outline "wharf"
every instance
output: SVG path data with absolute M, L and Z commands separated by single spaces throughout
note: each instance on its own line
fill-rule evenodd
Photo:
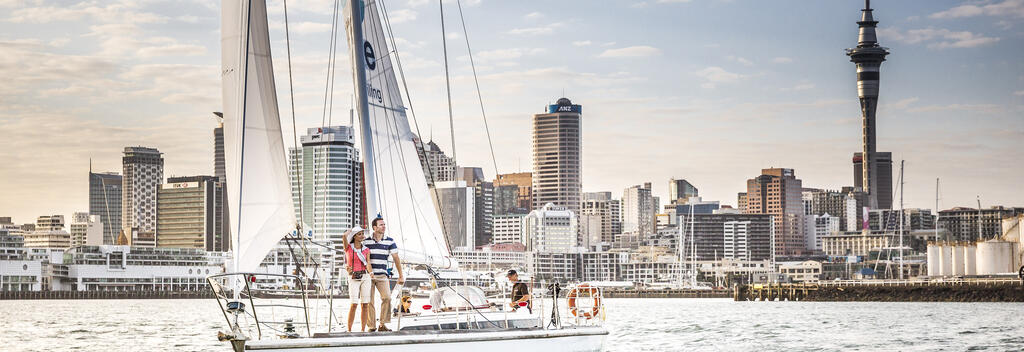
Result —
M 731 290 L 700 290 L 678 289 L 672 289 L 638 290 L 634 289 L 616 290 L 606 289 L 603 293 L 604 297 L 609 298 L 730 298 L 732 294 Z
M 213 292 L 209 290 L 201 290 L 199 291 L 0 291 L 0 300 L 38 300 L 61 299 L 197 299 L 214 298 Z
M 1024 302 L 1024 285 L 1020 279 L 1006 279 L 965 279 L 943 280 L 862 280 L 824 281 L 812 283 L 778 283 L 745 285 L 737 286 L 733 292 L 734 301 L 866 301 L 889 302 Z

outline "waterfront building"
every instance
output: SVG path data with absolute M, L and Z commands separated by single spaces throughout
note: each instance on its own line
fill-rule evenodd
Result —
M 525 245 L 525 240 L 523 236 L 523 221 L 527 214 L 525 213 L 514 213 L 508 214 L 495 215 L 492 222 L 493 228 L 492 233 L 493 235 L 492 240 L 493 244 L 519 243 Z
M 160 185 L 158 192 L 157 213 L 157 248 L 199 248 L 211 251 L 226 251 L 228 238 L 221 231 L 222 220 L 217 217 L 224 215 L 218 212 L 218 203 L 222 200 L 218 194 L 218 178 L 214 176 L 193 176 L 189 177 L 169 177 L 168 183 Z
M 97 216 L 102 223 L 103 235 L 103 244 L 115 244 L 122 227 L 121 221 L 122 211 L 121 207 L 122 201 L 122 177 L 116 173 L 95 173 L 90 170 L 89 175 L 89 214 Z
M 494 186 L 492 182 L 485 180 L 482 168 L 476 167 L 458 167 L 458 180 L 466 181 L 466 185 L 474 189 L 474 208 L 475 240 L 474 247 L 481 246 L 491 243 L 492 233 L 492 220 L 494 213 Z
M 431 140 L 424 144 L 419 137 L 414 136 L 414 144 L 416 148 L 426 180 L 428 187 L 433 187 L 436 182 L 444 182 L 455 181 L 457 178 L 457 167 L 454 159 L 444 153 L 436 143 Z
M 803 218 L 802 187 L 802 181 L 796 178 L 793 169 L 783 168 L 762 169 L 761 175 L 747 181 L 746 214 L 769 214 L 775 217 L 774 223 L 776 236 L 775 247 L 775 255 L 802 255 L 806 252 L 803 233 L 804 225 Z
M 64 230 L 65 224 L 65 220 L 63 215 L 44 215 L 37 218 L 34 230 L 37 231 L 57 231 Z
M 65 222 L 63 215 L 45 215 L 38 217 L 32 231 L 26 231 L 23 233 L 24 247 L 35 248 L 50 248 L 65 249 L 71 247 L 71 234 L 64 230 Z
M 498 271 L 507 270 L 510 268 L 526 268 L 527 260 L 527 253 L 523 251 L 524 247 L 520 243 L 518 247 L 511 247 L 501 244 L 502 245 L 485 246 L 482 250 L 466 251 L 452 251 L 453 257 L 458 261 L 461 270 L 472 271 Z
M 867 206 L 871 209 L 890 209 L 892 204 L 892 160 L 891 153 L 880 153 L 876 151 L 876 113 L 879 91 L 880 68 L 889 53 L 888 49 L 879 45 L 876 34 L 877 21 L 873 19 L 873 11 L 867 3 L 861 14 L 861 20 L 857 22 L 859 28 L 858 43 L 855 48 L 847 49 L 847 54 L 856 66 L 858 95 L 862 114 L 862 151 L 853 156 L 855 186 L 863 189 L 868 195 Z
M 476 228 L 475 221 L 475 190 L 467 185 L 465 181 L 447 181 L 435 183 L 435 191 L 437 198 L 438 209 L 449 245 L 454 250 L 470 251 L 475 248 L 476 239 L 475 232 Z
M 90 214 L 87 212 L 75 212 L 72 216 L 72 221 L 70 225 L 71 246 L 74 247 L 89 245 L 91 246 L 102 245 L 104 240 L 103 225 L 99 216 Z
M 130 246 L 151 247 L 156 246 L 156 218 L 157 194 L 159 185 L 163 183 L 164 160 L 161 153 L 156 148 L 138 147 L 125 147 L 123 156 L 121 220 L 123 225 L 121 231 Z
M 496 188 L 497 187 L 508 185 L 514 185 L 518 187 L 518 207 L 528 211 L 533 209 L 533 204 L 532 189 L 533 185 L 532 174 L 531 172 L 518 172 L 520 173 L 498 174 L 493 182 Z
M 856 256 L 867 257 L 873 251 L 877 251 L 882 248 L 891 246 L 892 237 L 891 234 L 856 232 L 845 232 L 822 237 L 822 247 L 824 254 L 831 257 L 840 256 Z
M 696 260 L 712 261 L 722 259 L 753 260 L 763 260 L 772 258 L 771 235 L 771 216 L 764 214 L 694 214 L 693 223 L 686 222 L 685 242 L 691 242 L 689 226 L 693 226 L 693 241 L 696 245 Z M 684 251 L 684 258 L 690 261 L 694 259 L 691 251 Z
M 902 209 L 904 220 L 903 229 L 907 231 L 920 230 L 934 230 L 936 221 L 935 217 L 929 209 L 912 208 Z M 901 211 L 899 209 L 891 210 L 873 210 L 869 211 L 869 227 L 871 231 L 875 231 L 894 232 L 899 230 L 899 215 Z
M 698 189 L 690 183 L 684 179 L 676 179 L 672 178 L 669 182 L 669 205 L 683 204 L 687 203 L 692 197 L 698 197 Z
M 656 229 L 655 216 L 655 203 L 652 191 L 651 183 L 647 182 L 643 186 L 635 185 L 625 189 L 623 194 L 622 203 L 622 233 L 635 233 L 642 237 L 647 236 L 654 233 Z
M 820 280 L 822 273 L 822 263 L 817 261 L 807 260 L 809 261 L 793 262 L 782 262 L 778 263 L 778 272 L 787 276 L 794 282 L 816 282 Z
M 670 221 L 674 222 L 676 216 L 689 216 L 691 206 L 693 209 L 693 214 L 712 214 L 721 207 L 720 203 L 717 201 L 703 201 L 701 197 L 695 196 L 681 203 L 677 202 L 673 204 L 668 204 L 664 206 L 664 212 L 670 216 Z
M 1024 214 L 1024 207 L 1015 207 L 993 206 L 985 209 L 960 207 L 939 211 L 939 226 L 947 235 L 946 240 L 954 241 L 975 242 L 997 238 L 1002 232 L 1002 219 Z
M 343 233 L 357 225 L 362 225 L 363 213 L 360 191 L 362 164 L 359 160 L 359 153 L 354 144 L 354 132 L 351 126 L 331 126 L 319 128 L 308 128 L 306 134 L 301 137 L 301 145 L 300 149 L 290 148 L 289 172 L 294 208 L 298 219 L 313 232 L 314 242 L 327 243 L 334 248 L 341 249 L 344 243 Z
M 575 214 L 579 214 L 582 173 L 581 155 L 582 107 L 572 103 L 568 98 L 559 98 L 556 103 L 548 106 L 546 113 L 533 115 L 533 202 L 532 209 L 538 209 L 549 203 L 563 207 Z
M 813 252 L 819 252 L 823 250 L 822 239 L 826 236 L 840 233 L 840 226 L 841 222 L 840 218 L 826 213 L 821 215 L 811 214 L 804 216 L 805 230 L 804 228 L 805 240 L 805 245 L 807 250 Z
M 576 213 L 566 207 L 557 206 L 553 203 L 548 203 L 539 209 L 531 211 L 524 220 L 524 230 L 523 234 L 527 241 L 527 250 L 535 252 L 568 252 L 577 246 L 578 222 Z

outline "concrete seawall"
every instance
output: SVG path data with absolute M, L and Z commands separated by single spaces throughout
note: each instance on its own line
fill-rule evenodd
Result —
M 29 300 L 52 299 L 193 299 L 214 298 L 213 292 L 209 290 L 203 290 L 201 291 L 0 291 L 0 300 Z
M 761 284 L 738 286 L 732 294 L 735 301 L 866 301 L 889 302 L 1024 302 L 1024 285 L 1018 280 L 959 280 L 955 281 L 878 281 L 801 283 Z

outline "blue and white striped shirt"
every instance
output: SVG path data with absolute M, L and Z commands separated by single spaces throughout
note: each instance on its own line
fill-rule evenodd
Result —
M 363 245 L 370 249 L 370 254 L 369 261 L 373 270 L 373 275 L 388 275 L 387 271 L 389 256 L 398 252 L 397 246 L 392 238 L 387 236 L 383 237 L 381 241 L 375 241 L 372 235 L 370 237 L 364 240 Z

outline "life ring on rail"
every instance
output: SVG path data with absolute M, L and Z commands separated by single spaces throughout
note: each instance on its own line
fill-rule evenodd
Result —
M 570 290 L 567 296 L 568 300 L 569 309 L 572 314 L 587 319 L 591 319 L 597 316 L 600 311 L 602 298 L 599 288 L 583 283 Z M 583 297 L 588 296 L 593 300 L 593 308 L 589 309 L 581 309 L 577 307 L 577 298 L 581 296 L 580 293 L 584 293 Z

